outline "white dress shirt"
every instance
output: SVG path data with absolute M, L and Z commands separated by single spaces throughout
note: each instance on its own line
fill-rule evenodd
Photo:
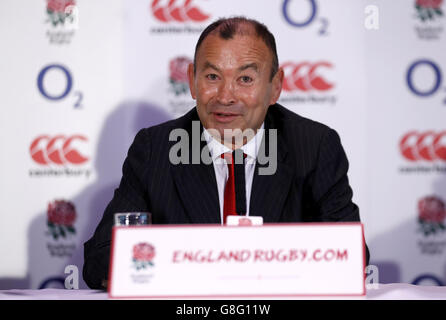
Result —
M 211 134 L 204 128 L 204 136 L 211 154 L 216 178 L 219 198 L 221 220 L 223 225 L 224 188 L 229 175 L 227 161 L 221 157 L 222 154 L 234 151 L 213 138 Z M 247 216 L 249 215 L 250 198 L 255 167 L 256 160 L 264 132 L 264 126 L 263 122 L 261 127 L 253 138 L 240 148 L 246 154 L 245 165 L 246 202 Z

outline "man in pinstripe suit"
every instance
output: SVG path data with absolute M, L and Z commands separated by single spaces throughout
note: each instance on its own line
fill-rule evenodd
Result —
M 245 153 L 243 200 L 243 214 L 263 217 L 264 222 L 359 221 L 359 209 L 352 201 L 352 191 L 347 178 L 348 162 L 337 133 L 329 127 L 302 117 L 277 104 L 282 87 L 283 71 L 279 68 L 274 37 L 263 24 L 243 18 L 219 19 L 204 30 L 196 45 L 194 63 L 189 66 L 188 74 L 191 93 L 196 102 L 196 107 L 180 118 L 140 131 L 131 146 L 123 166 L 123 177 L 92 238 L 85 243 L 83 277 L 90 288 L 101 288 L 107 276 L 110 250 L 111 231 L 114 212 L 148 211 L 152 213 L 153 224 L 222 223 L 224 219 L 225 185 L 228 179 L 228 168 L 221 156 L 240 148 Z M 194 139 L 194 131 L 198 131 L 198 140 L 180 150 L 182 162 L 172 159 L 172 150 L 177 147 L 178 140 L 172 141 L 172 133 L 181 132 Z M 193 154 L 207 155 L 212 161 L 193 161 Z M 267 163 L 260 160 L 259 149 L 268 151 Z M 253 132 L 239 139 L 240 133 L 245 131 Z

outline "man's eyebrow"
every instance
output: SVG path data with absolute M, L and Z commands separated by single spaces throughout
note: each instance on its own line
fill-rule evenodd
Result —
M 250 68 L 254 69 L 254 71 L 258 72 L 258 67 L 257 63 L 249 63 L 238 68 L 238 71 L 242 71 Z M 208 68 L 210 68 L 216 70 L 217 72 L 221 72 L 221 71 L 218 67 L 211 63 L 207 61 L 206 61 L 204 65 L 204 70 Z
M 245 65 L 244 65 L 238 68 L 239 71 L 242 71 L 250 68 L 254 69 L 254 71 L 258 72 L 258 65 L 255 63 L 250 63 Z
M 203 71 L 204 70 L 210 68 L 216 70 L 218 72 L 222 71 L 218 68 L 218 67 L 211 63 L 207 61 L 206 61 L 204 65 Z

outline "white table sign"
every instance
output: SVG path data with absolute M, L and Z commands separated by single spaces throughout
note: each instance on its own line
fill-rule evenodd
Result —
M 127 227 L 114 227 L 110 268 L 109 294 L 111 298 L 255 298 L 306 296 L 365 296 L 364 270 L 365 266 L 365 253 L 362 223 L 303 223 L 301 224 L 266 224 L 261 226 L 179 225 L 158 225 Z
M 226 225 L 233 226 L 248 226 L 255 225 L 260 226 L 258 225 L 263 225 L 263 217 L 259 216 L 245 216 L 233 215 L 229 215 L 226 221 Z

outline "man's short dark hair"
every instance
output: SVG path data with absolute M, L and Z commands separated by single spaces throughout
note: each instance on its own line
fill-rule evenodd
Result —
M 194 74 L 196 71 L 196 55 L 202 43 L 206 37 L 212 33 L 216 33 L 221 38 L 226 40 L 231 39 L 236 35 L 242 35 L 246 34 L 247 26 L 253 27 L 255 35 L 261 38 L 272 53 L 272 66 L 270 79 L 271 81 L 277 72 L 279 67 L 275 38 L 265 25 L 255 20 L 242 17 L 233 17 L 231 18 L 222 18 L 207 26 L 201 34 L 195 48 L 194 59 Z

